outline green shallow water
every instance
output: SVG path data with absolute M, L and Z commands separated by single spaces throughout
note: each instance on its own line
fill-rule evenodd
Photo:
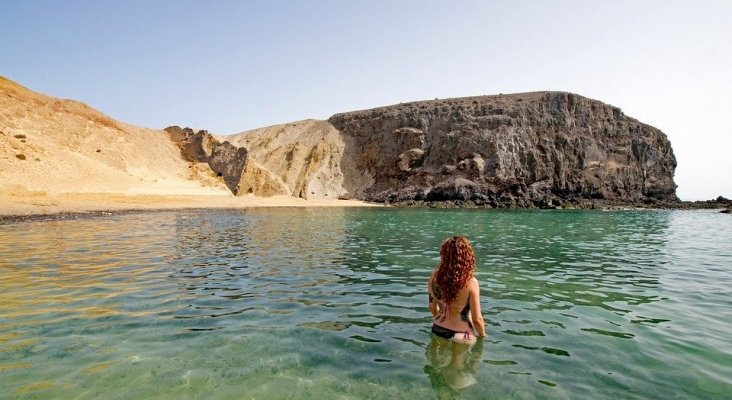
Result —
M 124 214 L 75 220 L 20 223 L 0 226 L 0 398 L 43 399 L 164 399 L 297 398 L 327 399 L 476 398 L 711 399 L 728 398 L 732 392 L 732 240 L 732 217 L 710 211 L 514 211 L 367 209 L 330 208 L 181 211 Z M 488 338 L 471 348 L 454 347 L 430 337 L 425 281 L 438 260 L 438 248 L 445 236 L 467 234 L 475 245 Z

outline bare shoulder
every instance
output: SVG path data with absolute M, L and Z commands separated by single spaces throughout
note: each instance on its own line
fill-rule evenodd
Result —
M 468 286 L 471 291 L 479 291 L 479 283 L 477 279 L 478 278 L 473 277 L 469 282 Z

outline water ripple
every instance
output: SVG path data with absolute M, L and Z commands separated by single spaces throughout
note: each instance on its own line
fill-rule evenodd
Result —
M 592 390 L 594 398 L 721 398 L 732 389 L 729 339 L 732 304 L 727 288 L 732 287 L 732 228 L 728 216 L 707 212 L 492 212 L 469 210 L 264 209 L 143 213 L 64 221 L 20 223 L 0 227 L 0 391 L 15 396 L 74 398 L 101 391 L 117 398 L 232 398 L 244 393 L 252 397 L 356 397 L 403 398 L 463 395 L 467 398 L 575 398 Z M 438 261 L 441 239 L 457 234 L 468 235 L 476 248 L 482 305 L 490 337 L 452 362 L 445 344 L 430 338 L 425 286 L 427 278 Z M 455 393 L 453 386 L 458 382 L 473 383 Z

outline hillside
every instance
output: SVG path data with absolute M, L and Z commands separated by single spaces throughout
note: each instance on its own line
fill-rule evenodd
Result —
M 337 198 L 345 193 L 343 189 L 344 181 L 341 162 L 344 145 L 342 138 L 338 131 L 326 121 L 306 120 L 248 131 L 223 138 L 236 146 L 244 147 L 248 150 L 255 169 L 267 171 L 266 175 L 272 182 L 272 193 L 256 191 L 262 195 L 284 194 L 307 199 L 318 198 Z M 246 192 L 261 186 L 255 177 L 250 174 L 244 179 Z
M 55 98 L 36 93 L 0 76 L 0 189 L 5 193 L 17 193 L 55 194 L 71 192 L 174 195 L 172 194 L 226 194 L 226 188 L 207 171 L 200 173 L 181 158 L 178 150 L 163 131 L 140 128 L 114 120 L 80 102 Z

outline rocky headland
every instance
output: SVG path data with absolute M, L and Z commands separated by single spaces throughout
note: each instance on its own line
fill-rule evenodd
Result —
M 334 115 L 329 120 L 358 151 L 346 155 L 359 171 L 370 171 L 374 185 L 355 189 L 353 196 L 376 201 L 455 201 L 495 207 L 550 207 L 582 203 L 585 199 L 625 203 L 648 203 L 677 201 L 673 178 L 676 162 L 670 143 L 661 131 L 624 115 L 619 108 L 573 94 L 560 92 L 531 93 L 416 102 L 371 110 Z

